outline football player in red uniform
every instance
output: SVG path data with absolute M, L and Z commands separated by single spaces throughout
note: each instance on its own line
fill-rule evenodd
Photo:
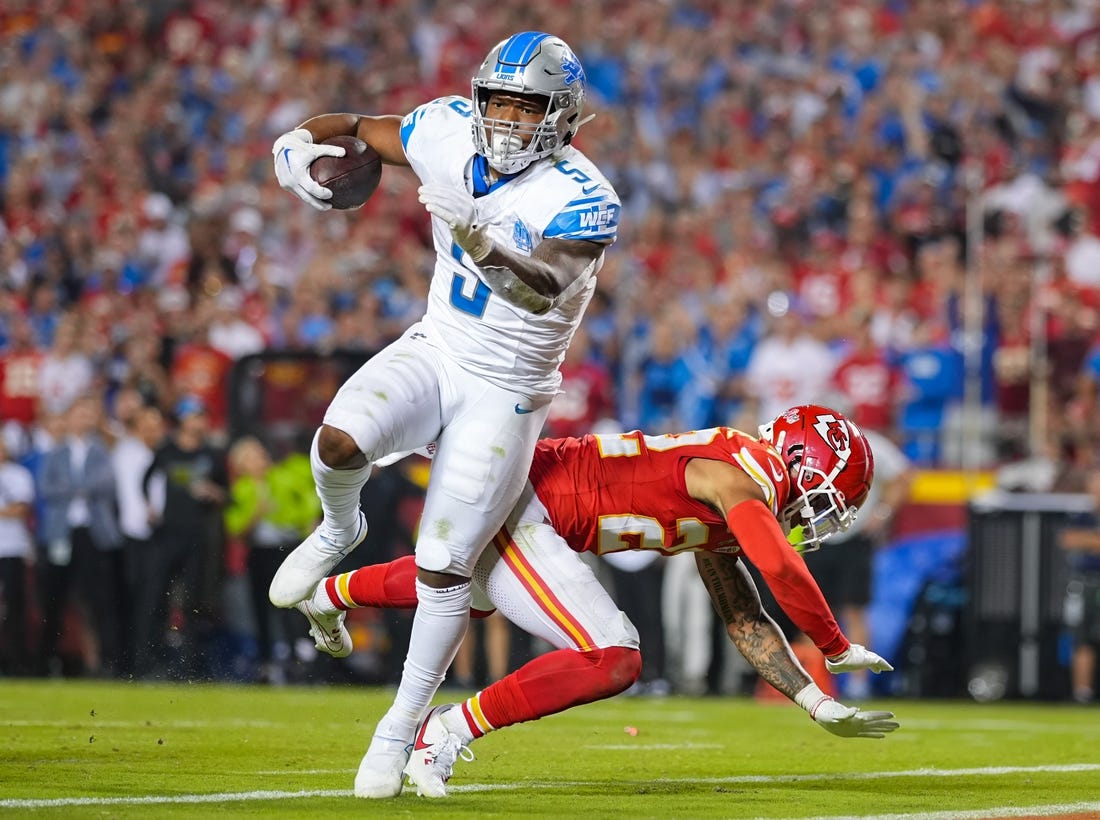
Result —
M 499 609 L 517 625 L 557 647 L 461 703 L 435 707 L 411 746 L 407 773 L 424 796 L 443 796 L 456 758 L 475 739 L 492 730 L 619 694 L 633 683 L 641 669 L 637 632 L 576 553 L 653 549 L 667 555 L 690 550 L 731 640 L 763 678 L 806 710 L 815 721 L 837 736 L 880 737 L 898 727 L 892 713 L 846 707 L 824 694 L 794 656 L 780 629 L 762 608 L 758 592 L 741 559 L 753 563 L 788 616 L 821 649 L 830 672 L 893 670 L 882 657 L 846 639 L 797 549 L 815 549 L 828 536 L 849 527 L 873 480 L 873 455 L 864 435 L 841 414 L 817 405 L 792 408 L 761 428 L 757 437 L 726 427 L 651 437 L 640 432 L 540 440 L 521 500 L 480 560 L 474 573 L 476 610 Z M 415 607 L 415 567 L 411 557 L 323 579 L 305 610 L 319 648 L 340 658 L 352 650 L 343 620 L 346 609 L 362 606 Z

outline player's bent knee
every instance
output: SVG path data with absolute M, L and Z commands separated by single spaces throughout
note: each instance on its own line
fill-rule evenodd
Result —
M 606 689 L 600 694 L 604 697 L 610 697 L 624 691 L 636 682 L 641 673 L 642 663 L 640 651 L 636 648 L 621 646 L 611 646 L 582 653 L 591 663 L 602 671 Z
M 619 687 L 618 691 L 623 691 L 635 683 L 641 674 L 642 666 L 641 652 L 637 649 L 617 646 L 605 649 L 605 657 L 608 663 L 611 676 L 615 683 Z
M 441 574 L 452 570 L 452 559 L 450 550 L 447 545 L 441 542 L 422 537 L 418 542 L 415 548 L 415 558 L 419 577 L 423 580 L 423 573 L 432 573 Z
M 360 450 L 354 439 L 347 433 L 337 428 L 326 425 L 321 425 L 317 441 L 317 453 L 323 463 L 327 466 L 334 469 L 352 469 L 366 465 L 366 458 Z

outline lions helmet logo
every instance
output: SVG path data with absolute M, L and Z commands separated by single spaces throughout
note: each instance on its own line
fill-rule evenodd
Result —
M 578 81 L 585 82 L 585 75 L 581 64 L 571 50 L 564 48 L 562 56 L 561 69 L 564 75 L 564 85 L 569 86 Z

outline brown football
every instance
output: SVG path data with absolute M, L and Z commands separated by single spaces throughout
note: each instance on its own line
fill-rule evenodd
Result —
M 381 155 L 365 142 L 353 136 L 338 136 L 324 140 L 322 144 L 339 146 L 346 149 L 343 157 L 322 156 L 312 162 L 309 168 L 312 179 L 331 190 L 334 195 L 327 201 L 336 209 L 354 209 L 362 206 L 378 187 L 382 171 Z

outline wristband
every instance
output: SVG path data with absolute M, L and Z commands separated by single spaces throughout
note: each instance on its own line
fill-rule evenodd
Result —
M 798 692 L 794 698 L 795 702 L 808 713 L 812 719 L 816 720 L 816 712 L 823 703 L 834 700 L 833 698 L 827 695 L 814 683 L 810 683 Z
M 477 237 L 476 242 L 471 248 L 464 248 L 475 263 L 479 264 L 492 252 L 494 245 L 493 240 L 488 236 L 487 232 L 474 230 L 470 234 L 472 238 Z

